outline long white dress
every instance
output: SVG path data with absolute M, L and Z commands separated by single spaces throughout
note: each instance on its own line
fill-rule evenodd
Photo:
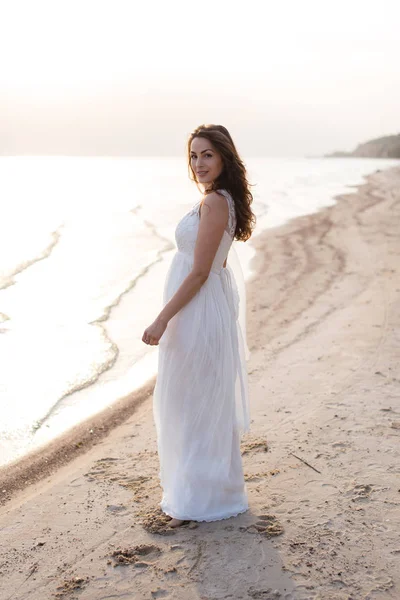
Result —
M 228 518 L 246 511 L 249 507 L 240 451 L 240 435 L 249 429 L 249 405 L 246 361 L 248 350 L 239 313 L 240 296 L 234 274 L 228 259 L 227 266 L 223 266 L 231 248 L 236 226 L 235 204 L 227 190 L 217 190 L 226 197 L 229 209 L 229 219 L 217 252 L 208 278 L 195 296 L 170 320 L 158 346 L 158 374 L 153 397 L 153 412 L 157 435 L 158 453 L 160 465 L 159 477 L 163 493 L 160 504 L 162 511 L 174 518 L 199 521 L 211 521 Z M 178 223 L 175 233 L 177 248 L 166 277 L 163 298 L 164 305 L 170 300 L 192 268 L 199 223 L 200 200 Z

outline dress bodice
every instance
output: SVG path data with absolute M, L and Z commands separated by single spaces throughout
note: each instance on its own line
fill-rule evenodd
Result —
M 199 212 L 201 201 L 198 201 L 194 206 L 179 222 L 175 231 L 175 238 L 178 250 L 183 253 L 194 259 L 194 253 L 200 218 Z M 228 204 L 229 212 L 228 222 L 217 251 L 210 271 L 219 273 L 223 267 L 225 261 L 227 257 L 234 238 L 236 227 L 236 218 L 234 201 L 229 193 L 223 189 L 217 191 L 225 196 Z

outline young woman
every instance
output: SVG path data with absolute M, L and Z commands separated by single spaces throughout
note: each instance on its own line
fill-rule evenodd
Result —
M 159 476 L 163 493 L 160 509 L 171 518 L 168 526 L 175 527 L 187 521 L 213 521 L 237 515 L 249 509 L 240 453 L 240 435 L 250 427 L 246 360 L 249 354 L 246 342 L 245 317 L 245 289 L 242 271 L 232 244 L 234 239 L 246 241 L 251 235 L 256 220 L 250 206 L 253 200 L 246 177 L 246 171 L 227 128 L 219 125 L 202 125 L 191 134 L 188 141 L 189 177 L 203 187 L 203 197 L 178 223 L 175 233 L 177 249 L 166 277 L 162 309 L 156 320 L 145 330 L 142 339 L 145 344 L 159 345 L 158 374 L 153 397 L 153 411 L 156 428 L 160 466 Z

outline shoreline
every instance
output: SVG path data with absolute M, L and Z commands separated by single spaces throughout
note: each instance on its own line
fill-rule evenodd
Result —
M 111 405 L 80 422 L 43 445 L 4 465 L 0 465 L 0 489 L 7 491 L 0 494 L 0 506 L 11 500 L 14 495 L 28 486 L 38 482 L 55 471 L 89 450 L 134 413 L 142 403 L 152 395 L 156 379 L 156 375 L 135 391 L 119 399 Z M 253 273 L 252 277 L 246 282 L 247 296 L 247 305 L 251 302 L 249 289 L 265 268 L 265 244 L 270 236 L 277 234 L 281 231 L 284 236 L 286 228 L 289 232 L 292 227 L 305 222 L 310 218 L 332 208 L 353 193 L 334 195 L 335 205 L 324 207 L 315 212 L 290 219 L 287 223 L 266 230 L 252 240 L 255 254 L 250 263 L 250 268 Z M 399 169 L 400 166 L 377 171 L 364 177 L 366 183 L 351 185 L 356 191 L 368 184 L 368 180 L 376 173 Z
M 36 448 L 9 462 L 0 466 L 0 490 L 7 490 L 0 494 L 0 506 L 11 500 L 14 495 L 28 486 L 38 482 L 55 471 L 89 450 L 134 413 L 137 409 L 152 393 L 156 379 L 155 375 L 138 389 L 120 398 L 99 412 L 87 418 Z M 269 235 L 287 226 L 293 222 L 319 213 L 328 207 L 322 207 L 318 211 L 305 215 L 291 218 L 287 223 L 268 228 L 257 236 L 260 240 L 261 250 Z M 253 274 L 246 282 L 247 289 L 257 277 L 259 256 L 257 252 L 258 246 L 255 238 L 251 241 L 255 250 L 255 255 L 251 260 L 249 266 Z M 341 200 L 340 194 L 333 197 L 335 203 Z M 358 189 L 359 185 L 354 184 L 349 186 Z
M 15 494 L 51 475 L 57 470 L 87 452 L 105 438 L 116 428 L 132 416 L 147 399 L 152 396 L 156 378 L 154 377 L 142 387 L 128 395 L 121 398 L 111 405 L 100 412 L 86 419 L 45 444 L 21 457 L 5 465 L 0 468 L 0 507 L 12 499 Z
M 88 451 L 133 414 L 142 403 L 152 395 L 156 379 L 156 375 L 135 391 L 118 399 L 114 403 L 95 414 L 88 417 L 49 441 L 4 465 L 0 465 L 0 494 L 0 507 L 11 500 L 16 493 L 50 475 L 56 470 Z M 256 252 L 249 265 L 253 274 L 245 284 L 248 289 L 256 279 L 259 271 L 259 263 L 262 259 L 257 250 L 263 251 L 264 244 L 271 234 L 291 225 L 292 223 L 317 214 L 329 207 L 323 207 L 316 212 L 290 219 L 287 223 L 266 229 L 251 241 Z M 335 204 L 340 201 L 343 195 L 337 195 L 333 197 Z M 364 184 L 348 186 L 357 189 Z
M 128 597 L 134 588 L 138 598 L 173 596 L 179 600 L 219 598 L 231 591 L 236 597 L 301 599 L 398 598 L 400 582 L 398 566 L 400 507 L 398 488 L 400 419 L 400 380 L 398 376 L 400 317 L 400 235 L 400 166 L 372 173 L 353 192 L 335 197 L 336 203 L 254 237 L 256 252 L 251 264 L 254 275 L 247 283 L 247 340 L 252 355 L 248 365 L 251 400 L 251 431 L 243 436 L 241 446 L 250 510 L 238 517 L 211 523 L 191 524 L 168 533 L 158 507 L 161 491 L 157 476 L 158 461 L 150 398 L 155 380 L 68 432 L 42 449 L 0 469 L 1 492 L 9 486 L 0 509 L 0 528 L 3 538 L 1 583 L 7 597 L 24 587 L 22 598 L 43 599 L 62 587 L 62 598 L 82 588 L 82 598 Z M 112 568 L 116 548 L 136 549 L 124 567 Z
M 18 433 L 17 414 L 10 430 L 11 441 L 7 444 L 5 431 L 0 450 L 2 457 L 0 468 L 0 475 L 7 466 L 26 457 L 38 447 L 43 448 L 45 443 L 50 443 L 86 420 L 90 430 L 90 412 L 97 406 L 95 414 L 118 401 L 121 397 L 130 394 L 133 389 L 137 390 L 156 374 L 154 365 L 146 377 L 142 377 L 138 387 L 134 382 L 137 370 L 143 372 L 141 359 L 131 371 L 133 353 L 140 352 L 138 336 L 129 337 L 124 334 L 124 329 L 133 327 L 134 333 L 147 326 L 146 309 L 149 319 L 157 308 L 157 302 L 145 304 L 145 309 L 132 320 L 131 305 L 135 305 L 140 298 L 147 300 L 147 276 L 142 277 L 143 272 L 134 288 L 130 289 L 131 283 L 125 288 L 105 325 L 107 338 L 114 341 L 119 348 L 118 359 L 111 369 L 95 369 L 97 380 L 87 380 L 85 376 L 76 383 L 73 378 L 65 387 L 64 392 L 72 386 L 75 390 L 71 396 L 68 392 L 49 407 L 45 415 L 36 412 L 39 408 L 31 410 L 33 422 L 37 430 L 33 435 L 27 431 Z M 261 205 L 265 208 L 259 213 L 260 220 L 255 232 L 256 236 L 262 234 L 266 225 L 267 231 L 274 230 L 282 224 L 282 215 L 287 213 L 290 221 L 305 209 L 307 214 L 315 214 L 322 197 L 325 204 L 335 200 L 329 195 L 335 193 L 335 198 L 347 188 L 356 187 L 356 183 L 361 183 L 364 171 L 381 167 L 367 161 L 368 167 L 362 167 L 356 162 L 351 169 L 345 169 L 341 180 L 337 173 L 333 179 L 325 172 L 326 188 L 320 188 L 317 178 L 313 177 L 313 167 L 305 163 L 304 167 L 311 178 L 310 194 L 307 203 L 300 203 L 299 208 L 293 211 L 290 202 L 282 207 L 281 213 L 273 208 L 276 204 L 273 200 L 267 210 L 261 196 Z M 160 281 L 165 277 L 168 252 L 164 258 L 151 268 L 151 276 Z M 243 266 L 248 271 L 250 258 L 253 254 L 253 239 L 247 245 L 239 244 L 237 250 L 243 253 Z M 34 392 L 40 396 L 40 381 Z M 148 362 L 149 354 L 144 354 L 144 363 Z M 23 395 L 29 397 L 29 386 Z M 246 280 L 254 274 L 246 272 Z M 38 427 L 45 419 L 46 427 Z M 300 193 L 303 198 L 305 189 L 301 187 Z M 353 181 L 353 186 L 344 184 L 348 181 Z M 43 373 L 42 382 L 49 378 Z M 118 323 L 125 323 L 125 327 L 121 329 Z M 382 162 L 382 168 L 386 168 L 386 163 Z M 254 168 L 258 169 L 260 165 L 254 164 Z M 263 199 L 270 197 L 267 192 Z M 76 437 L 79 444 L 80 433 Z M 6 416 L 5 428 L 8 428 Z M 14 389 L 11 383 L 10 392 Z M 335 186 L 330 185 L 336 180 Z M 45 386 L 50 384 L 51 378 Z M 63 380 L 61 375 L 60 386 Z

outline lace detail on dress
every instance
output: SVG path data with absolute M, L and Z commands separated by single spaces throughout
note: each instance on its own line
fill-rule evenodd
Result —
M 193 254 L 194 252 L 197 236 L 199 220 L 196 214 L 198 212 L 199 202 L 187 213 L 183 217 L 178 224 L 175 231 L 175 238 L 178 250 L 189 255 Z

